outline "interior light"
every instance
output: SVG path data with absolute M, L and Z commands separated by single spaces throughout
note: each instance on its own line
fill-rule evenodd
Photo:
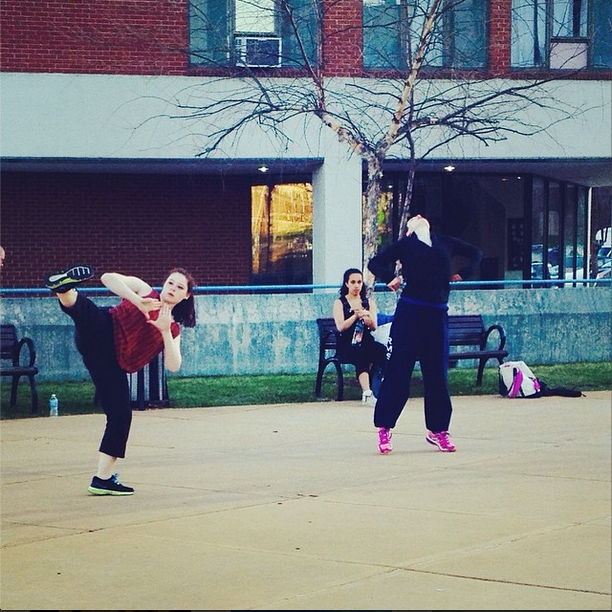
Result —
M 451 164 L 450 164 L 444 167 L 444 171 L 451 172 L 455 170 L 455 166 Z
M 269 168 L 266 166 L 260 166 L 258 169 L 260 172 L 265 173 L 269 171 Z

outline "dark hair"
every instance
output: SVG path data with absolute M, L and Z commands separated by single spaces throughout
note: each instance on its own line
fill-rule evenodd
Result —
M 174 268 L 167 274 L 166 280 L 172 273 L 181 273 L 187 280 L 187 292 L 189 293 L 189 297 L 176 305 L 172 310 L 172 315 L 175 321 L 185 327 L 192 328 L 196 326 L 195 305 L 193 291 L 196 285 L 195 281 L 191 274 L 183 268 Z
M 348 288 L 346 284 L 352 274 L 360 274 L 363 280 L 363 274 L 361 270 L 356 268 L 350 268 L 344 272 L 342 285 L 339 290 L 340 296 L 345 296 L 348 292 Z M 364 301 L 367 296 L 367 291 L 366 286 L 364 281 L 360 292 L 360 296 Z

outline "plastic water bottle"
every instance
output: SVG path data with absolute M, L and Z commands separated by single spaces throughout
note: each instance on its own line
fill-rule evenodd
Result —
M 354 332 L 352 340 L 352 345 L 360 345 L 363 339 L 364 327 L 364 323 L 362 319 L 358 319 L 356 323 Z
M 56 417 L 58 416 L 58 412 L 59 402 L 57 396 L 56 398 L 56 394 L 52 394 L 49 400 L 49 416 L 52 417 Z

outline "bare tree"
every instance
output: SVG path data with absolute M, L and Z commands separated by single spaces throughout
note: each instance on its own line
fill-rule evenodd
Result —
M 325 52 L 331 32 L 325 18 L 336 3 L 313 0 L 309 11 L 297 12 L 293 0 L 279 0 L 275 5 L 290 30 L 294 42 L 291 57 L 283 57 L 282 64 L 300 66 L 294 77 L 270 77 L 269 71 L 244 67 L 230 69 L 220 80 L 227 88 L 227 76 L 233 76 L 234 89 L 220 97 L 214 94 L 214 83 L 209 81 L 197 104 L 177 103 L 181 111 L 180 116 L 203 121 L 206 126 L 206 143 L 200 155 L 206 156 L 221 149 L 226 142 L 239 138 L 245 127 L 255 124 L 282 140 L 290 138 L 284 127 L 297 119 L 315 118 L 336 134 L 338 140 L 367 164 L 364 219 L 363 270 L 377 249 L 379 205 L 384 162 L 392 155 L 407 161 L 407 189 L 401 202 L 399 235 L 403 235 L 409 215 L 415 173 L 420 163 L 437 151 L 446 151 L 453 142 L 469 139 L 485 146 L 507 139 L 511 135 L 533 136 L 585 110 L 571 107 L 554 94 L 552 79 L 511 81 L 474 71 L 449 74 L 447 79 L 431 79 L 431 72 L 423 73 L 429 57 L 445 45 L 442 23 L 447 15 L 457 11 L 466 0 L 423 0 L 414 4 L 402 0 L 396 22 L 386 24 L 402 32 L 403 65 L 391 70 L 392 75 L 382 78 L 329 76 Z M 200 15 L 201 25 L 205 34 L 212 36 L 218 27 L 205 15 Z M 222 63 L 236 50 L 224 40 L 217 56 Z M 260 11 L 262 4 L 254 0 L 252 4 Z M 530 120 L 536 109 L 539 119 Z M 365 32 L 370 25 L 364 22 L 361 26 Z M 541 116 L 549 117 L 543 126 Z M 240 0 L 244 7 L 250 0 Z

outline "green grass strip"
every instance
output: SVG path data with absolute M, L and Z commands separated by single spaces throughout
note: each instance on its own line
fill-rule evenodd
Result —
M 336 396 L 334 369 L 329 367 L 324 378 L 321 399 L 314 397 L 315 373 L 305 374 L 251 375 L 250 376 L 168 377 L 168 383 L 171 406 L 181 408 L 273 404 L 285 404 L 334 401 Z M 19 385 L 17 406 L 9 407 L 11 379 L 3 378 L 0 395 L 2 408 L 0 414 L 2 419 L 48 417 L 48 399 L 53 392 L 60 400 L 59 415 L 101 413 L 101 408 L 94 405 L 94 387 L 90 381 L 78 382 L 38 382 L 39 410 L 38 415 L 31 415 L 30 392 L 29 385 L 24 378 Z M 536 375 L 550 387 L 564 386 L 586 392 L 612 389 L 612 364 L 608 362 L 546 365 L 529 365 Z M 498 395 L 498 381 L 497 368 L 486 368 L 482 387 L 475 386 L 476 369 L 459 367 L 449 370 L 449 385 L 452 396 L 481 395 Z M 345 367 L 345 400 L 359 400 L 362 394 L 350 365 Z M 411 389 L 411 397 L 422 397 L 423 389 L 420 371 L 416 371 L 413 377 Z

